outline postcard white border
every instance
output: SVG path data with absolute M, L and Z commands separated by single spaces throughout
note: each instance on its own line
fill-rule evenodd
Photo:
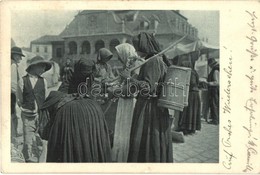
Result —
M 2 130 L 1 147 L 2 172 L 15 173 L 24 173 L 28 172 L 35 173 L 119 173 L 178 173 L 243 173 L 247 154 L 246 148 L 247 140 L 247 134 L 242 127 L 248 122 L 248 113 L 244 108 L 245 102 L 249 97 L 249 85 L 248 80 L 245 76 L 249 70 L 248 69 L 250 63 L 248 53 L 245 51 L 249 46 L 246 36 L 249 31 L 247 23 L 251 21 L 245 11 L 256 11 L 258 19 L 255 24 L 257 29 L 260 29 L 260 4 L 259 1 L 157 1 L 55 1 L 0 1 L 1 29 L 1 38 L 0 42 L 1 56 L 1 105 L 2 111 L 1 126 Z M 220 97 L 223 96 L 224 85 L 228 82 L 222 68 L 228 65 L 228 58 L 230 53 L 233 58 L 233 70 L 231 92 L 232 103 L 231 104 L 232 112 L 231 116 L 224 114 L 220 111 L 220 140 L 219 144 L 220 160 L 218 164 L 204 163 L 205 164 L 185 163 L 151 163 L 141 164 L 129 163 L 125 164 L 113 163 L 89 163 L 73 164 L 63 163 L 59 164 L 47 163 L 32 164 L 14 163 L 10 162 L 10 94 L 10 60 L 10 14 L 10 10 L 65 10 L 100 9 L 104 10 L 125 9 L 133 9 L 184 10 L 218 10 L 220 13 L 220 50 L 221 82 Z M 260 160 L 260 137 L 255 134 L 260 132 L 260 117 L 259 113 L 260 95 L 259 91 L 260 85 L 260 30 L 258 32 L 258 42 L 254 44 L 258 51 L 259 55 L 255 61 L 256 73 L 254 78 L 258 85 L 258 89 L 255 93 L 255 97 L 258 103 L 255 112 L 257 126 L 254 127 L 254 133 L 258 140 L 256 140 L 258 155 L 251 155 L 251 160 L 254 166 L 252 173 L 260 173 L 260 164 L 256 165 Z M 222 151 L 225 149 L 221 141 L 223 137 L 226 137 L 226 131 L 222 128 L 228 125 L 228 119 L 232 120 L 232 147 L 229 151 L 233 153 L 236 157 L 232 162 L 232 169 L 225 169 L 222 164 L 226 159 L 226 154 Z M 221 101 L 220 110 L 224 105 Z

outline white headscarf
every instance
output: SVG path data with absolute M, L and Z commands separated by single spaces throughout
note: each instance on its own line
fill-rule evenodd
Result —
M 131 45 L 127 43 L 122 43 L 124 44 L 121 44 L 115 47 L 116 51 L 117 51 L 118 55 L 122 61 L 125 67 L 130 68 L 135 66 L 141 63 L 141 57 L 140 59 L 136 52 L 135 48 Z M 134 71 L 136 72 L 135 73 L 139 74 L 139 69 L 138 69 Z
M 127 43 L 122 43 L 124 44 L 121 44 L 115 47 L 117 52 L 119 56 L 123 62 L 124 65 L 126 65 L 129 61 L 130 60 L 134 58 L 134 57 L 138 57 L 134 47 L 131 45 Z

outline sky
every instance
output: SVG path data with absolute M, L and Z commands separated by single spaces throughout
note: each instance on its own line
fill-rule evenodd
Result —
M 181 11 L 181 14 L 186 17 L 188 18 L 188 22 L 194 26 L 198 29 L 198 34 L 200 39 L 204 38 L 208 38 L 208 42 L 211 44 L 218 46 L 219 44 L 219 11 L 191 11 L 187 10 L 185 11 Z
M 74 18 L 78 11 L 62 11 L 44 10 L 38 11 L 29 10 L 25 11 L 13 11 L 11 18 L 11 35 L 15 42 L 17 46 L 22 47 L 30 47 L 30 42 L 44 35 L 57 35 L 61 33 L 64 29 Z M 218 45 L 219 43 L 219 11 L 181 11 L 179 12 L 188 18 L 188 22 L 198 29 L 199 34 L 199 38 L 206 38 L 207 36 L 209 44 Z
M 79 12 L 75 11 L 59 11 L 55 10 L 51 11 L 52 10 L 45 11 L 47 10 L 35 11 L 30 11 L 26 10 L 28 11 L 13 11 L 11 17 L 11 35 L 17 46 L 22 47 L 30 47 L 30 42 L 44 35 L 57 35 L 61 33 L 65 28 L 74 18 L 74 16 Z

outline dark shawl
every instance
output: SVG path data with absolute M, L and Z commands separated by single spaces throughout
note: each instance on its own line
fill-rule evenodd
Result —
M 93 60 L 87 59 L 80 59 L 79 61 L 75 63 L 74 68 L 74 73 L 71 81 L 69 85 L 69 88 L 68 93 L 77 93 L 78 87 L 80 83 L 87 83 L 87 87 L 90 88 L 94 79 L 93 74 L 93 73 L 95 70 L 95 64 Z
M 51 92 L 43 106 L 41 112 L 43 115 L 40 116 L 40 126 L 41 124 L 40 134 L 42 138 L 48 140 L 47 162 L 106 162 L 111 161 L 111 153 L 110 142 L 108 134 L 108 131 L 103 113 L 99 105 L 93 100 L 82 96 L 77 93 L 72 92 L 77 92 L 77 88 L 80 83 L 83 82 L 92 75 L 94 63 L 89 60 L 80 59 L 75 65 L 75 73 L 70 85 L 70 94 L 59 92 Z M 91 87 L 91 81 L 87 84 Z
M 147 58 L 148 58 L 160 52 L 161 52 L 160 46 L 158 41 L 156 39 L 153 34 L 145 33 L 146 32 L 141 32 L 141 33 L 133 38 L 133 44 L 137 52 L 138 51 L 148 54 Z M 163 60 L 166 65 L 168 66 L 172 65 L 170 63 L 165 55 L 162 55 Z
M 135 106 L 133 117 L 132 126 L 131 125 L 130 143 L 128 159 L 128 162 L 173 162 L 172 145 L 172 141 L 170 127 L 170 120 L 169 116 L 168 109 L 157 106 L 158 97 L 147 97 L 143 92 L 144 89 L 140 89 Z M 148 61 L 145 65 L 141 67 L 137 82 L 138 81 L 144 83 L 139 87 L 144 87 L 143 85 L 149 84 L 151 94 L 152 93 L 158 90 L 155 85 L 163 81 L 166 71 L 166 66 L 161 57 L 158 56 L 152 60 Z M 152 35 L 145 33 L 141 33 L 137 39 L 134 43 L 137 50 L 141 52 L 146 53 L 149 57 L 159 52 L 159 46 L 157 42 Z

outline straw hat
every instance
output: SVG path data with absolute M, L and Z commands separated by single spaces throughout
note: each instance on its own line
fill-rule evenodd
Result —
M 30 61 L 30 63 L 27 69 L 26 68 L 27 73 L 31 68 L 33 66 L 37 65 L 41 65 L 41 64 L 45 65 L 45 72 L 51 69 L 52 65 L 50 62 L 46 61 L 41 57 L 40 56 L 37 56 L 33 57 Z

